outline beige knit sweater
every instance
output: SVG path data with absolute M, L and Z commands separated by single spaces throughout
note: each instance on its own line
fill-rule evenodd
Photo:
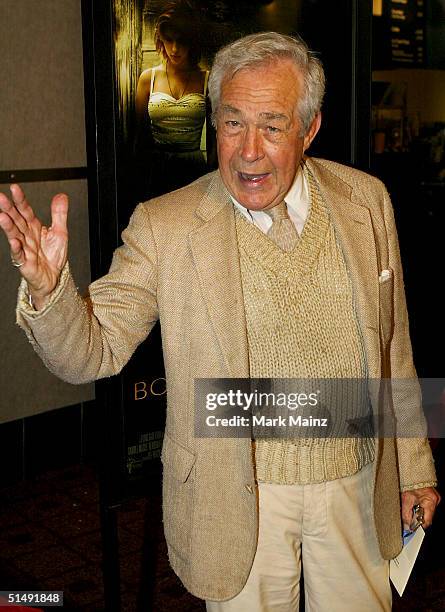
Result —
M 313 177 L 308 173 L 311 201 L 309 215 L 300 239 L 292 252 L 286 253 L 274 244 L 269 238 L 237 212 L 236 222 L 248 336 L 251 377 L 317 379 L 366 379 L 367 371 L 365 353 L 356 314 L 352 285 L 343 255 L 325 205 Z M 292 429 L 287 428 L 285 438 L 256 439 L 256 462 L 257 476 L 260 481 L 288 484 L 302 484 L 331 480 L 355 473 L 374 458 L 374 442 L 372 438 L 340 437 L 341 423 L 348 419 L 361 417 L 365 401 L 357 401 L 357 390 L 363 387 L 353 385 L 346 394 L 347 381 L 337 380 L 339 391 L 333 404 L 329 408 L 336 422 L 330 437 L 303 437 L 292 438 Z

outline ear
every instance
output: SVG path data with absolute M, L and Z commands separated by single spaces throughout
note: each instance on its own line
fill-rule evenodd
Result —
M 321 112 L 318 112 L 314 118 L 307 132 L 304 137 L 303 144 L 303 151 L 306 151 L 315 137 L 319 130 L 321 125 Z

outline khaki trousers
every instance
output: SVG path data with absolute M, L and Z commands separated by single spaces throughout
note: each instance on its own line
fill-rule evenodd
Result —
M 381 558 L 373 525 L 372 506 L 372 486 L 373 464 L 371 463 L 354 475 L 325 483 L 304 485 L 259 484 L 259 534 L 257 550 L 249 577 L 242 591 L 233 599 L 223 602 L 206 602 L 207 612 L 299 612 L 301 560 L 304 568 L 305 612 L 377 612 L 391 610 L 391 591 L 389 581 L 389 562 Z

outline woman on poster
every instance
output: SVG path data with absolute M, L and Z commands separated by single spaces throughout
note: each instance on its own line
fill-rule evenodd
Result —
M 136 141 L 137 163 L 139 170 L 139 199 L 157 196 L 185 185 L 212 169 L 209 136 L 210 121 L 206 120 L 209 107 L 207 100 L 207 87 L 208 71 L 200 68 L 199 63 L 201 57 L 200 38 L 197 23 L 197 12 L 188 1 L 168 4 L 156 21 L 155 34 L 156 49 L 163 60 L 161 64 L 145 71 L 139 77 L 136 95 L 137 137 Z

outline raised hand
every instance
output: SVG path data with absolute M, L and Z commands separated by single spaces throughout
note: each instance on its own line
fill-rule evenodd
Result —
M 51 227 L 45 227 L 35 215 L 33 210 L 27 201 L 24 193 L 18 185 L 11 185 L 12 202 L 4 194 L 0 193 L 0 225 L 9 241 L 12 264 L 18 268 L 21 274 L 27 281 L 34 308 L 39 309 L 44 306 L 49 296 L 56 286 L 62 269 L 66 263 L 68 246 L 67 218 L 68 208 L 68 197 L 64 194 L 55 195 L 51 203 Z

